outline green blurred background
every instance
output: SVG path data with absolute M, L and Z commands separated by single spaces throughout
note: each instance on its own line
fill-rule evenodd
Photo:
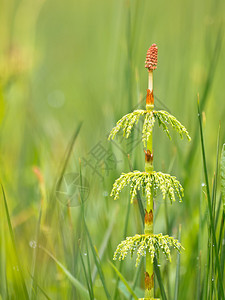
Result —
M 144 66 L 146 51 L 153 42 L 158 46 L 158 67 L 154 74 L 154 90 L 156 108 L 168 110 L 184 124 L 193 139 L 190 143 L 174 134 L 172 142 L 157 127 L 154 132 L 154 169 L 170 173 L 178 178 L 186 189 L 183 203 L 165 204 L 160 195 L 156 200 L 155 232 L 178 236 L 178 225 L 182 225 L 181 240 L 186 250 L 181 254 L 178 299 L 200 299 L 205 280 L 204 274 L 207 263 L 208 223 L 197 110 L 197 96 L 199 92 L 200 106 L 204 112 L 203 119 L 210 190 L 216 165 L 218 127 L 221 119 L 220 151 L 225 140 L 225 120 L 224 90 L 225 64 L 224 29 L 225 1 L 199 0 L 179 1 L 123 0 L 105 1 L 47 0 L 0 0 L 0 159 L 1 181 L 4 187 L 15 240 L 14 249 L 9 229 L 2 194 L 1 199 L 1 258 L 1 273 L 0 294 L 2 299 L 27 299 L 23 281 L 24 279 L 30 299 L 84 299 L 78 281 L 87 289 L 84 269 L 92 278 L 95 299 L 107 299 L 99 273 L 100 265 L 112 299 L 130 299 L 125 286 L 120 282 L 118 292 L 115 296 L 117 277 L 109 262 L 118 243 L 125 237 L 143 231 L 137 203 L 129 206 L 129 191 L 125 189 L 117 203 L 109 196 L 113 182 L 123 172 L 129 172 L 129 163 L 135 169 L 144 170 L 143 148 L 140 139 L 140 127 L 134 131 L 132 139 L 128 141 L 118 139 L 113 143 L 107 141 L 107 135 L 120 117 L 138 107 L 144 108 L 147 83 L 147 72 Z M 57 185 L 65 175 L 73 173 L 80 180 L 80 170 L 86 190 L 84 207 L 79 204 L 79 183 L 77 200 L 68 207 L 56 193 Z M 173 251 L 173 261 L 169 264 L 161 257 L 160 268 L 167 299 L 174 299 L 177 256 Z M 137 278 L 135 291 L 138 297 L 142 296 L 144 267 L 142 263 L 138 277 L 134 260 L 128 259 L 121 264 L 115 263 L 130 284 Z M 99 260 L 98 270 L 83 221 L 84 218 Z M 61 269 L 43 248 L 50 252 L 66 269 Z M 71 281 L 65 270 L 69 271 L 77 281 Z M 160 297 L 159 287 L 156 280 L 156 296 Z

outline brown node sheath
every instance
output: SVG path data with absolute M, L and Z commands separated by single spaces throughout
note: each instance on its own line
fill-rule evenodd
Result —
M 146 104 L 150 104 L 150 105 L 154 104 L 154 102 L 153 89 L 151 92 L 150 89 L 147 89 Z
M 151 210 L 148 212 L 145 208 L 145 224 L 148 225 L 152 225 L 153 221 L 153 211 Z
M 146 150 L 144 150 L 145 154 L 145 161 L 148 162 L 153 162 L 153 153 L 151 153 L 151 152 L 148 148 L 147 152 Z
M 154 275 L 153 273 L 151 277 L 150 277 L 148 272 L 145 272 L 145 289 L 151 290 L 154 286 Z
M 156 44 L 152 44 L 150 48 L 149 48 L 147 52 L 145 64 L 145 68 L 148 68 L 148 70 L 155 70 L 157 68 L 157 64 L 158 60 L 157 61 L 158 47 L 157 48 Z

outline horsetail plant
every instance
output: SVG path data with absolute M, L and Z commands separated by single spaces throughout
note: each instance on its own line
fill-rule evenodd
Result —
M 171 261 L 170 250 L 172 246 L 180 252 L 183 247 L 178 240 L 167 235 L 158 234 L 154 234 L 153 225 L 153 218 L 154 214 L 153 199 L 155 198 L 157 190 L 161 190 L 164 200 L 167 195 L 172 203 L 177 197 L 181 202 L 184 190 L 179 181 L 173 176 L 159 172 L 153 171 L 153 130 L 156 119 L 170 139 L 169 125 L 178 132 L 181 137 L 185 136 L 190 141 L 191 139 L 185 127 L 172 115 L 165 111 L 160 110 L 158 111 L 154 110 L 153 81 L 153 72 L 157 67 L 157 61 L 158 49 L 155 43 L 148 49 L 146 59 L 145 66 L 148 70 L 148 86 L 146 100 L 146 110 L 137 110 L 122 117 L 117 123 L 109 135 L 109 139 L 113 139 L 120 130 L 123 130 L 123 135 L 128 138 L 134 125 L 137 124 L 140 117 L 144 116 L 144 121 L 142 133 L 142 141 L 144 146 L 145 158 L 145 172 L 137 171 L 126 173 L 122 173 L 120 177 L 114 182 L 111 194 L 115 200 L 119 198 L 119 194 L 125 186 L 130 185 L 131 202 L 133 202 L 138 190 L 142 189 L 146 197 L 144 234 L 137 234 L 132 237 L 128 237 L 118 245 L 114 255 L 114 260 L 118 259 L 123 260 L 129 252 L 133 256 L 134 252 L 137 252 L 136 266 L 139 264 L 141 257 L 146 257 L 145 286 L 145 298 L 139 298 L 145 300 L 150 299 L 154 300 L 154 274 L 153 265 L 154 257 L 159 257 L 159 250 L 162 250 L 168 260 Z

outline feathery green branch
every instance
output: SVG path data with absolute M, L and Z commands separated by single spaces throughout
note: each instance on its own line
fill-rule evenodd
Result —
M 184 249 L 178 240 L 174 238 L 167 235 L 163 236 L 161 232 L 160 234 L 140 234 L 142 235 L 137 234 L 132 237 L 128 237 L 118 245 L 116 250 L 114 254 L 114 260 L 118 259 L 123 260 L 127 255 L 129 251 L 132 257 L 135 251 L 137 251 L 136 268 L 140 262 L 141 257 L 145 257 L 148 250 L 151 257 L 151 262 L 153 263 L 155 253 L 158 259 L 159 255 L 159 250 L 161 249 L 165 255 L 168 260 L 171 261 L 170 247 L 173 247 L 180 252 L 183 248 Z
M 134 112 L 127 114 L 120 119 L 115 126 L 111 131 L 108 139 L 114 139 L 115 135 L 121 130 L 123 130 L 123 134 L 125 138 L 128 138 L 134 125 L 138 123 L 140 116 L 145 115 L 142 133 L 142 140 L 145 147 L 149 136 L 151 135 L 154 125 L 156 118 L 158 121 L 159 126 L 162 126 L 163 130 L 166 132 L 167 136 L 171 139 L 170 133 L 167 125 L 169 125 L 178 132 L 182 139 L 184 135 L 190 141 L 191 139 L 187 130 L 176 118 L 167 112 L 162 110 L 158 111 L 152 110 L 154 111 L 146 110 L 135 110 Z
M 150 173 L 147 172 L 133 171 L 134 172 L 124 173 L 117 179 L 113 185 L 113 188 L 111 192 L 111 196 L 113 196 L 115 200 L 119 198 L 119 194 L 125 186 L 130 185 L 131 204 L 137 194 L 137 190 L 139 190 L 142 188 L 146 195 L 147 201 L 150 201 L 152 190 L 156 192 L 159 188 L 163 195 L 164 200 L 167 194 L 171 202 L 175 200 L 175 196 L 176 194 L 180 201 L 182 201 L 184 190 L 179 181 L 175 177 L 168 174 L 165 174 L 161 172 L 156 172 L 154 171 Z

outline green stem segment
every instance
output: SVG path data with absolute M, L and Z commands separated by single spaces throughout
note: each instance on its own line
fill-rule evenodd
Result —
M 153 264 L 151 261 L 150 252 L 146 251 L 146 261 L 145 284 L 145 298 L 154 298 L 154 275 Z M 153 234 L 153 192 L 152 190 L 152 195 L 150 201 L 147 201 L 145 213 L 145 226 L 144 230 L 145 234 Z M 145 151 L 145 172 L 147 172 L 151 173 L 153 170 L 153 160 L 152 137 L 152 133 L 151 133 L 148 139 L 147 144 L 147 151 Z M 146 102 L 146 110 L 153 110 L 154 106 L 153 87 L 153 70 L 149 70 L 149 75 L 147 95 Z

